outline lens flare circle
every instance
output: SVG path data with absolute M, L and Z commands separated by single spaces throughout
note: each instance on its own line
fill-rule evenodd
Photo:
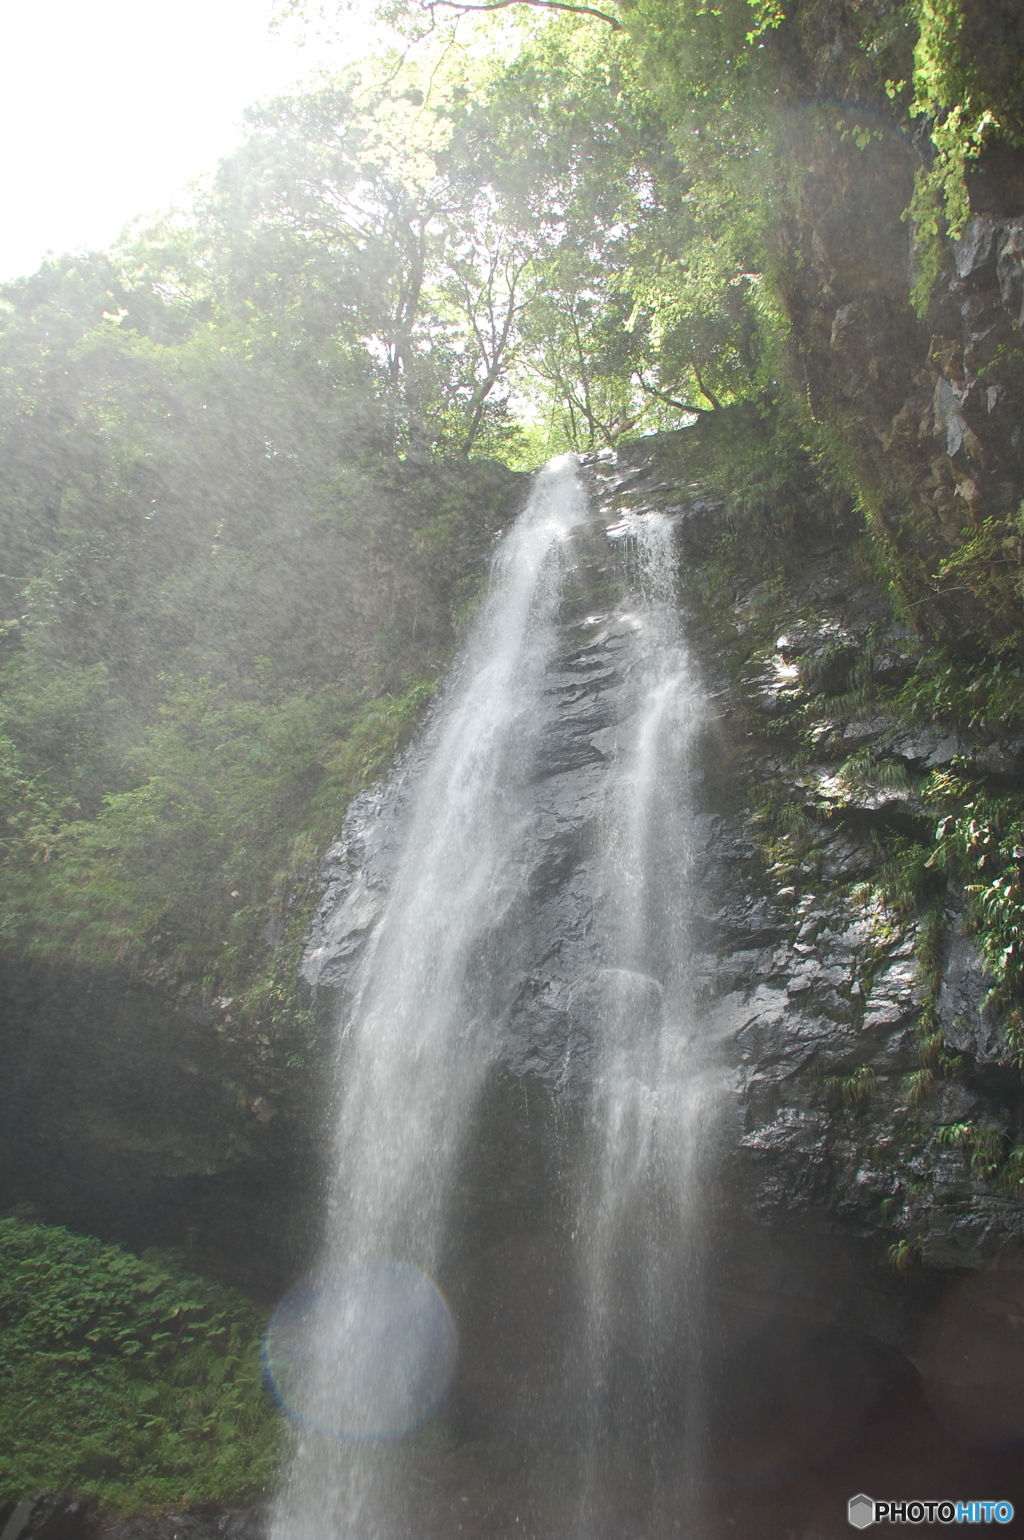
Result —
M 264 1371 L 270 1390 L 288 1415 L 306 1427 L 344 1440 L 372 1442 L 400 1437 L 421 1425 L 437 1410 L 451 1384 L 458 1358 L 457 1334 L 448 1306 L 434 1282 L 418 1267 L 401 1261 L 371 1259 L 333 1276 L 306 1279 L 288 1292 L 272 1314 L 261 1346 Z

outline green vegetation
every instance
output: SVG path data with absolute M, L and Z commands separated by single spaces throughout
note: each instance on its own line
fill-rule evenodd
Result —
M 513 512 L 520 493 L 490 459 L 520 466 L 555 450 L 613 445 L 625 435 L 720 419 L 723 571 L 730 538 L 781 545 L 856 493 L 903 596 L 963 588 L 978 597 L 996 658 L 959 659 L 962 692 L 977 689 L 1002 718 L 1019 682 L 1019 513 L 995 512 L 920 571 L 921 557 L 872 513 L 873 481 L 835 422 L 811 413 L 791 356 L 792 272 L 804 259 L 785 233 L 802 217 L 807 162 L 866 155 L 927 112 L 936 153 L 913 217 L 925 234 L 924 198 L 939 198 L 951 229 L 962 217 L 955 180 L 995 134 L 1016 145 L 1017 75 L 981 82 L 960 0 L 865 6 L 851 19 L 842 77 L 820 83 L 844 108 L 806 101 L 804 59 L 818 58 L 814 5 L 648 0 L 600 18 L 526 8 L 456 24 L 412 0 L 386 9 L 422 41 L 404 56 L 372 61 L 307 94 L 254 110 L 246 139 L 190 210 L 104 255 L 50 262 L 0 296 L 0 437 L 8 474 L 0 497 L 0 808 L 4 873 L 0 945 L 23 955 L 126 965 L 146 976 L 280 1008 L 283 965 L 261 938 L 299 937 L 308 876 L 346 801 L 408 736 L 456 641 L 458 619 L 481 581 L 492 534 Z M 945 644 L 914 676 L 920 709 L 953 710 Z
M 1024 849 L 1024 798 L 1020 794 L 997 796 L 955 773 L 936 773 L 929 788 L 931 805 L 946 810 L 936 829 L 936 850 L 929 860 L 961 886 L 968 899 L 968 921 L 992 979 L 991 1004 L 1010 1014 L 1011 1036 L 1018 1058 L 1024 1045 L 1020 1040 L 1021 1007 L 1024 1002 L 1024 890 L 1022 884 Z
M 256 1499 L 274 1478 L 280 1421 L 262 1384 L 259 1349 L 263 1323 L 257 1309 L 233 1291 L 189 1275 L 175 1259 L 154 1252 L 141 1258 L 65 1230 L 5 1219 L 0 1230 L 0 1499 L 20 1498 L 33 1490 L 63 1488 L 94 1496 L 113 1511 L 208 1500 L 242 1503 Z
M 1024 372 L 1017 333 L 977 348 L 969 369 L 942 277 L 992 154 L 1024 149 L 1020 22 L 1013 4 L 945 0 L 643 0 L 594 8 L 514 6 L 482 19 L 422 0 L 388 0 L 382 8 L 420 43 L 252 112 L 245 141 L 191 207 L 106 254 L 60 259 L 0 291 L 0 546 L 0 951 L 12 957 L 123 969 L 181 995 L 230 996 L 242 1024 L 302 1018 L 292 983 L 320 857 L 351 799 L 413 734 L 484 580 L 493 539 L 521 502 L 520 472 L 553 451 L 600 449 L 646 433 L 667 477 L 699 486 L 711 503 L 692 608 L 748 701 L 746 728 L 804 765 L 827 762 L 830 783 L 798 797 L 749 765 L 752 809 L 767 866 L 780 885 L 820 869 L 817 834 L 873 798 L 902 797 L 903 825 L 878 829 L 870 901 L 919 924 L 928 997 L 919 1028 L 919 1066 L 901 1094 L 912 1118 L 957 1064 L 943 1049 L 934 1013 L 940 916 L 947 898 L 962 899 L 1024 1063 L 1024 931 L 1020 922 L 1024 796 L 968 761 L 926 776 L 880 748 L 842 749 L 844 727 L 871 712 L 950 726 L 985 743 L 1024 726 L 1023 519 L 1018 451 L 982 442 L 988 420 L 1018 420 Z M 809 542 L 840 539 L 865 577 L 888 586 L 903 639 L 880 621 L 857 648 L 844 635 L 793 653 L 769 714 L 754 701 L 794 612 L 790 580 Z M 865 1117 L 883 1093 L 863 1066 L 828 1090 L 843 1115 Z M 732 598 L 742 583 L 756 596 L 740 618 Z
M 483 577 L 493 529 L 517 507 L 516 479 L 483 460 L 456 472 L 441 463 L 414 468 L 374 442 L 388 420 L 367 382 L 355 401 L 357 366 L 325 337 L 315 365 L 297 359 L 268 318 L 253 316 L 245 328 L 211 306 L 156 292 L 153 278 L 127 280 L 125 257 L 117 275 L 104 260 L 60 263 L 9 289 L 0 352 L 7 358 L 5 443 L 12 474 L 0 499 L 0 519 L 21 571 L 8 579 L 0 712 L 0 787 L 5 875 L 0 944 L 22 955 L 122 965 L 164 982 L 192 981 L 234 996 L 265 989 L 265 942 L 302 908 L 304 878 L 352 794 L 375 776 L 408 735 L 455 643 L 457 614 Z M 28 400 L 21 356 L 39 357 L 44 339 L 53 359 Z
M 914 0 L 911 13 L 918 29 L 909 112 L 926 116 L 935 153 L 931 164 L 919 170 L 911 211 L 922 253 L 914 296 L 919 311 L 926 308 L 942 260 L 941 233 L 959 236 L 970 214 L 969 171 L 981 158 L 987 146 L 1000 142 L 1018 149 L 1024 148 L 1024 61 L 1019 50 L 1020 38 L 1004 38 L 980 30 L 977 17 L 969 16 L 962 0 Z M 908 81 L 887 81 L 887 89 L 894 98 L 907 91 Z

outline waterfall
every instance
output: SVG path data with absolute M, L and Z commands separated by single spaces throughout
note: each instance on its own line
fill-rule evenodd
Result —
M 487 954 L 527 877 L 517 860 L 522 830 L 529 816 L 528 783 L 549 708 L 541 684 L 553 649 L 566 539 L 587 512 L 573 464 L 561 459 L 540 473 L 527 509 L 497 553 L 489 592 L 457 678 L 438 716 L 431 750 L 403 836 L 404 850 L 390 901 L 363 970 L 358 998 L 344 1030 L 339 1062 L 340 1096 L 328 1253 L 315 1289 L 278 1328 L 276 1351 L 287 1361 L 282 1374 L 303 1430 L 273 1530 L 278 1540 L 375 1540 L 390 1524 L 391 1484 L 371 1441 L 358 1437 L 405 1430 L 429 1396 L 433 1374 L 442 1386 L 448 1351 L 445 1326 L 429 1284 L 443 1240 L 453 1168 L 489 1064 L 496 1053 L 493 982 Z M 390 1356 L 396 1331 L 411 1332 L 410 1354 Z
M 292 1464 L 276 1506 L 273 1540 L 392 1540 L 460 1532 L 467 1506 L 429 1520 L 407 1451 L 450 1387 L 458 1352 L 456 1323 L 435 1281 L 458 1249 L 459 1191 L 486 1088 L 499 1072 L 515 1012 L 536 995 L 543 1029 L 516 1073 L 528 1112 L 530 1064 L 565 1059 L 550 1099 L 565 1106 L 555 1182 L 562 1194 L 548 1236 L 568 1281 L 551 1352 L 527 1387 L 509 1385 L 510 1437 L 525 1468 L 553 1457 L 563 1486 L 548 1516 L 506 1521 L 539 1537 L 648 1534 L 659 1530 L 665 1500 L 689 1515 L 683 1534 L 699 1535 L 702 1276 L 701 1176 L 715 1087 L 698 1034 L 690 966 L 693 762 L 701 720 L 700 695 L 679 629 L 672 523 L 656 513 L 628 516 L 608 531 L 594 529 L 575 463 L 567 456 L 539 473 L 527 509 L 497 551 L 488 594 L 462 661 L 433 717 L 393 835 L 400 852 L 383 915 L 366 948 L 341 1021 L 335 1144 L 326 1254 L 316 1276 L 285 1299 L 268 1331 L 265 1362 L 296 1427 Z M 537 916 L 540 871 L 562 916 L 557 944 Z M 592 589 L 614 602 L 610 613 L 580 616 Z M 500 1331 L 504 1282 L 488 1308 Z
M 680 630 L 673 531 L 666 516 L 651 513 L 623 518 L 608 534 L 625 549 L 634 591 L 621 618 L 634 629 L 626 682 L 600 817 L 595 883 L 595 927 L 602 966 L 575 989 L 572 1009 L 597 1045 L 586 1150 L 574 1229 L 582 1306 L 580 1350 L 571 1370 L 588 1413 L 583 1438 L 583 1471 L 576 1532 L 582 1540 L 607 1532 L 607 1514 L 616 1490 L 628 1492 L 630 1529 L 643 1534 L 653 1496 L 667 1486 L 689 1534 L 700 1534 L 702 1255 L 704 1240 L 701 1182 L 717 1082 L 705 1061 L 691 975 L 694 822 L 689 783 L 703 717 L 701 696 Z

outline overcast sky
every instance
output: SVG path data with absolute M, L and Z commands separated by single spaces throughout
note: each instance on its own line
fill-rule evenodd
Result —
M 0 0 L 0 281 L 34 270 L 47 254 L 108 246 L 133 217 L 161 212 L 190 180 L 208 170 L 239 141 L 243 108 L 367 50 L 368 35 L 347 24 L 345 43 L 326 43 L 295 25 L 271 34 L 266 0 Z

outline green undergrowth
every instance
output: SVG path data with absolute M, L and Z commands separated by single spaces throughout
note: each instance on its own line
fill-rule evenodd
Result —
M 918 950 L 923 981 L 932 995 L 937 992 L 941 965 L 941 944 L 946 907 L 950 901 L 964 909 L 963 926 L 983 957 L 990 982 L 986 1005 L 1007 1019 L 1007 1039 L 1015 1064 L 1024 1069 L 1024 1038 L 1020 1027 L 1024 987 L 1024 796 L 1018 791 L 1000 794 L 991 790 L 962 762 L 954 768 L 938 770 L 920 778 L 916 790 L 932 828 L 919 838 L 890 838 L 872 884 L 895 913 L 918 917 L 920 940 Z
M 193 293 L 196 228 L 166 249 L 155 231 L 133 252 L 57 261 L 0 292 L 0 442 L 10 474 L 0 489 L 0 546 L 11 549 L 0 578 L 0 953 L 18 960 L 122 970 L 169 993 L 233 998 L 236 1017 L 302 1015 L 299 1001 L 285 998 L 319 855 L 337 833 L 349 799 L 380 773 L 410 735 L 458 642 L 460 619 L 485 580 L 493 536 L 522 503 L 521 479 L 493 460 L 463 457 L 435 423 L 413 452 L 395 391 L 335 317 L 317 310 L 307 272 L 290 302 L 240 302 L 238 254 L 209 210 L 219 233 L 198 263 L 205 273 L 223 261 L 225 283 Z M 330 293 L 345 292 L 351 273 L 331 278 Z
M 958 237 L 970 213 L 969 175 L 990 145 L 1002 143 L 1016 149 L 1024 148 L 1024 67 L 1008 33 L 1015 24 L 1018 45 L 1021 37 L 1019 15 L 1010 0 L 995 0 L 986 19 L 983 7 L 969 11 L 962 0 L 912 0 L 908 8 L 918 28 L 911 80 L 889 80 L 885 87 L 894 100 L 907 98 L 908 116 L 927 122 L 934 153 L 918 172 L 911 210 L 919 247 L 918 278 L 913 297 L 920 311 L 925 309 L 942 261 L 941 236 L 946 232 Z M 1001 48 L 998 41 L 1000 27 L 1008 30 Z
M 275 1479 L 281 1420 L 262 1384 L 259 1350 L 264 1318 L 251 1302 L 232 1290 L 188 1274 L 172 1256 L 151 1251 L 140 1257 L 64 1229 L 5 1219 L 0 1230 L 0 1500 L 18 1499 L 39 1489 L 63 1488 L 93 1496 L 105 1510 L 116 1512 L 210 1500 L 239 1505 L 257 1499 Z
M 347 801 L 382 772 L 411 734 L 435 688 L 428 678 L 364 703 L 350 703 L 337 688 L 244 698 L 203 678 L 177 681 L 131 758 L 138 784 L 105 795 L 91 817 L 75 809 L 37 813 L 24 795 L 10 818 L 5 892 L 0 907 L 0 940 L 24 956 L 98 966 L 124 966 L 156 981 L 192 980 L 209 992 L 235 995 L 237 1012 L 278 1021 L 301 1010 L 292 987 L 298 950 L 309 916 L 317 858 L 336 831 Z

